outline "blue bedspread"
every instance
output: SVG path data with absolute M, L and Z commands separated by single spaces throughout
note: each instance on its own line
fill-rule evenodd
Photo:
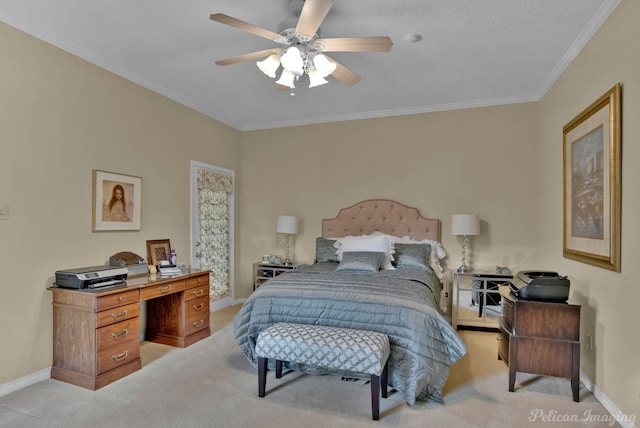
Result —
M 266 282 L 249 297 L 235 318 L 234 332 L 238 345 L 249 361 L 256 365 L 257 361 L 254 350 L 258 334 L 273 323 L 284 322 L 324 325 L 382 332 L 389 336 L 391 347 L 388 369 L 389 384 L 405 394 L 405 401 L 412 406 L 416 400 L 442 403 L 442 390 L 451 366 L 466 353 L 466 346 L 448 322 L 441 315 L 437 304 L 442 285 L 433 272 L 410 268 L 376 272 L 335 272 L 336 264 L 325 263 L 307 266 L 300 270 L 283 274 Z M 317 368 L 296 365 L 296 369 L 317 372 Z

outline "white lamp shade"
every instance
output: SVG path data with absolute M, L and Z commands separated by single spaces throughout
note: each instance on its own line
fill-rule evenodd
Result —
M 280 85 L 286 86 L 293 89 L 295 86 L 294 82 L 295 76 L 292 72 L 284 68 L 279 79 L 276 83 Z
M 308 74 L 310 83 L 308 88 L 311 88 L 322 85 L 328 83 L 328 82 L 324 77 L 318 70 L 314 69 L 315 70 L 311 70 Z
M 336 64 L 328 60 L 327 57 L 321 54 L 317 54 L 314 58 L 313 62 L 316 69 L 322 76 L 322 77 L 326 77 L 334 72 L 337 66 Z
M 303 70 L 304 62 L 302 58 L 301 53 L 299 49 L 295 47 L 290 47 L 281 58 L 281 63 L 282 67 L 299 76 L 303 74 Z
M 298 220 L 295 216 L 280 215 L 277 220 L 277 224 L 276 231 L 278 233 L 292 234 L 294 235 L 298 233 Z
M 478 216 L 475 214 L 456 214 L 452 216 L 451 229 L 451 235 L 462 235 L 466 236 L 479 235 L 480 233 L 480 222 Z
M 257 64 L 258 68 L 266 75 L 272 78 L 276 78 L 276 72 L 280 64 L 280 56 L 273 54 L 261 61 L 258 61 Z

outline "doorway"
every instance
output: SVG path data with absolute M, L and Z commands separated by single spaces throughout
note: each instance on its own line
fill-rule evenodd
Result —
M 191 221 L 191 266 L 196 269 L 211 270 L 210 279 L 210 310 L 213 312 L 233 304 L 234 298 L 233 256 L 234 204 L 234 171 L 195 161 L 191 161 Z

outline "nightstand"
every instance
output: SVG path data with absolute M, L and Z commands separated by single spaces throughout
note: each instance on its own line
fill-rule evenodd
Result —
M 509 379 L 508 388 L 512 393 L 515 389 L 516 372 L 521 372 L 566 378 L 571 378 L 572 401 L 579 402 L 580 346 L 580 305 L 563 302 L 535 301 L 516 298 L 509 289 L 503 288 L 501 291 L 503 304 L 498 343 L 498 357 L 509 366 Z
M 296 270 L 304 264 L 282 265 L 284 264 L 267 264 L 260 262 L 258 262 L 253 264 L 254 270 L 254 290 L 256 289 L 266 281 L 279 275 L 287 271 Z
M 481 272 L 458 273 L 457 271 L 452 271 L 453 284 L 452 321 L 454 328 L 469 327 L 492 329 L 498 331 L 498 322 L 501 311 L 501 298 L 499 290 L 499 286 L 509 283 L 513 275 L 503 275 Z

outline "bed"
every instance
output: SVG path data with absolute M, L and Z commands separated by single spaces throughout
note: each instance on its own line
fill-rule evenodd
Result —
M 236 316 L 234 323 L 235 338 L 242 352 L 252 364 L 258 365 L 254 350 L 258 334 L 270 325 L 280 322 L 312 324 L 376 331 L 388 334 L 391 345 L 391 354 L 388 361 L 388 379 L 391 386 L 404 394 L 406 402 L 411 406 L 417 401 L 442 403 L 442 390 L 451 366 L 466 353 L 466 346 L 443 316 L 438 305 L 442 289 L 438 261 L 443 252 L 439 244 L 441 221 L 422 217 L 418 210 L 393 201 L 377 199 L 364 201 L 341 210 L 335 218 L 322 220 L 322 237 L 316 238 L 316 259 L 314 263 L 267 281 L 248 298 Z M 315 367 L 291 363 L 290 368 L 311 373 L 329 374 Z

